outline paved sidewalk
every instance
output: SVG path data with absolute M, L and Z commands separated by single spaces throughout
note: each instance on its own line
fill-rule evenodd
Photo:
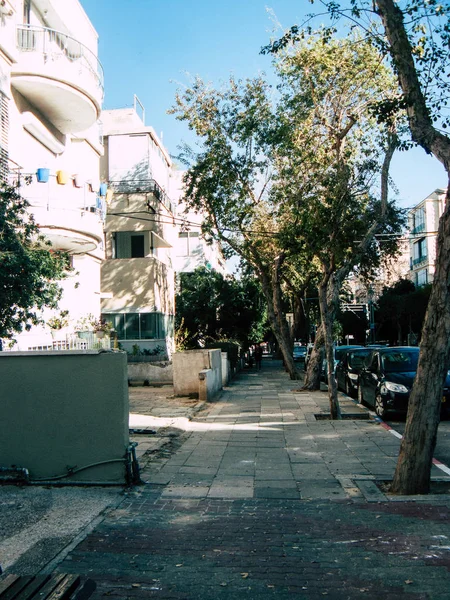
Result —
M 446 495 L 403 501 L 385 498 L 373 483 L 373 478 L 391 478 L 399 441 L 373 420 L 355 418 L 336 423 L 314 417 L 327 412 L 327 394 L 291 392 L 296 387 L 276 363 L 265 363 L 262 373 L 248 372 L 241 374 L 219 400 L 189 420 L 179 416 L 171 424 L 184 430 L 178 449 L 171 457 L 156 454 L 144 467 L 144 476 L 149 483 L 129 493 L 80 544 L 74 546 L 56 570 L 79 573 L 97 580 L 96 598 L 157 598 L 186 600 L 291 598 L 308 599 L 412 599 L 449 600 L 450 594 L 450 498 Z M 368 412 L 343 398 L 343 413 L 366 417 Z M 158 418 L 139 415 L 141 428 L 158 426 Z
M 166 388 L 149 403 L 145 391 L 132 391 L 130 423 L 140 447 L 143 476 L 148 483 L 125 493 L 122 500 L 106 511 L 44 568 L 44 572 L 70 572 L 94 579 L 98 586 L 93 598 L 153 598 L 187 600 L 284 599 L 316 600 L 327 597 L 339 600 L 371 599 L 450 600 L 450 495 L 441 495 L 404 499 L 385 496 L 373 481 L 392 477 L 400 440 L 369 417 L 368 411 L 342 395 L 343 422 L 324 420 L 329 407 L 326 392 L 302 393 L 295 390 L 299 383 L 290 381 L 277 362 L 265 361 L 261 372 L 245 371 L 226 389 L 219 400 L 203 408 L 199 403 L 173 399 Z M 442 479 L 446 475 L 433 466 L 433 476 Z M 22 574 L 27 565 L 22 561 Z

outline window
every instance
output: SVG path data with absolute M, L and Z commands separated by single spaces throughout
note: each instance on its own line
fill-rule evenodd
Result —
M 150 232 L 115 232 L 115 258 L 121 259 L 132 258 L 141 258 L 153 253 L 153 249 L 150 243 L 151 236 Z
M 418 208 L 413 214 L 413 228 L 416 232 L 421 231 L 423 231 L 425 227 L 425 213 L 424 208 Z
M 24 0 L 23 7 L 23 24 L 28 25 L 30 25 L 31 21 L 31 0 Z
M 426 238 L 422 238 L 415 243 L 414 242 L 413 253 L 414 258 L 413 260 L 413 264 L 416 264 L 426 259 L 427 255 L 427 251 Z
M 0 92 L 0 180 L 8 180 L 8 145 L 9 123 L 8 99 L 7 99 L 6 95 Z
M 178 256 L 191 256 L 199 253 L 200 245 L 199 232 L 182 232 L 177 235 L 179 235 Z
M 422 269 L 416 273 L 416 285 L 419 286 L 426 285 L 428 282 L 428 270 L 426 269 Z
M 166 315 L 156 312 L 150 313 L 126 313 L 104 314 L 102 316 L 105 320 L 111 322 L 118 336 L 118 339 L 127 340 L 162 339 L 165 338 L 166 334 L 171 335 L 173 331 L 173 316 Z
M 144 235 L 131 235 L 131 258 L 145 257 L 144 248 Z

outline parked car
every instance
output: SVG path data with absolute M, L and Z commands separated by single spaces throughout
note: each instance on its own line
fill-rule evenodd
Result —
M 342 346 L 335 346 L 334 351 L 334 359 L 333 372 L 335 372 L 336 367 L 339 362 L 346 351 L 355 349 L 359 348 L 363 348 L 363 346 L 353 345 L 346 345 Z M 327 382 L 327 361 L 328 360 L 324 359 L 322 365 L 322 369 L 321 376 L 323 381 Z
M 293 358 L 295 362 L 303 363 L 303 366 L 305 363 L 305 359 L 307 350 L 306 346 L 302 346 L 297 344 L 294 344 L 293 353 Z
M 419 347 L 389 347 L 374 349 L 367 357 L 364 365 L 359 374 L 358 397 L 360 402 L 374 408 L 377 415 L 383 418 L 390 412 L 397 412 L 406 413 L 411 388 L 416 374 L 419 355 Z M 447 375 L 442 397 L 442 413 L 448 415 L 450 411 L 450 375 Z
M 350 396 L 356 398 L 357 395 L 359 374 L 364 364 L 366 358 L 373 350 L 367 347 L 343 351 L 341 358 L 336 366 L 335 372 L 338 389 L 340 389 Z

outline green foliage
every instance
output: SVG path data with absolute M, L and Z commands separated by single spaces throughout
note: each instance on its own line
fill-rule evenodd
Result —
M 37 226 L 27 210 L 29 205 L 14 189 L 0 181 L 0 338 L 10 338 L 16 333 L 30 329 L 32 325 L 41 322 L 38 312 L 45 307 L 56 308 L 62 292 L 57 282 L 65 278 L 70 269 L 66 255 L 52 250 L 50 245 L 40 233 Z
M 266 324 L 266 314 L 263 300 L 259 285 L 253 277 L 244 277 L 239 280 L 230 276 L 226 277 L 214 270 L 210 271 L 203 267 L 199 267 L 192 273 L 181 273 L 176 301 L 176 316 L 175 321 L 177 348 L 186 349 L 205 346 L 213 341 L 229 339 L 238 341 L 246 349 L 254 340 L 263 338 Z
M 377 338 L 389 341 L 390 344 L 407 343 L 406 335 L 411 334 L 419 341 L 431 291 L 431 285 L 416 287 L 409 279 L 402 279 L 390 287 L 386 287 L 377 302 L 375 314 L 375 318 L 377 329 Z
M 65 327 L 69 324 L 69 318 L 68 320 L 69 310 L 64 310 L 59 312 L 59 316 L 55 316 L 48 319 L 47 324 L 51 329 L 55 330 L 59 330 Z
M 229 340 L 227 341 L 220 341 L 208 343 L 205 347 L 213 349 L 218 347 L 222 352 L 226 352 L 231 365 L 233 369 L 237 367 L 238 361 L 241 355 L 241 347 L 240 343 L 236 341 Z

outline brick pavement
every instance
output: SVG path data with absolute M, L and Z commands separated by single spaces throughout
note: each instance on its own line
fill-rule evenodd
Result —
M 60 572 L 76 572 L 95 579 L 99 585 L 94 598 L 153 598 L 197 600 L 247 598 L 352 599 L 361 598 L 450 599 L 450 503 L 448 495 L 401 501 L 383 496 L 372 480 L 392 477 L 399 440 L 372 420 L 366 420 L 367 413 L 348 399 L 342 398 L 343 411 L 356 418 L 335 422 L 315 419 L 328 410 L 325 393 L 298 393 L 276 363 L 265 363 L 262 373 L 245 372 L 225 391 L 221 399 L 191 419 L 182 421 L 184 432 L 174 453 L 143 456 L 145 485 L 128 492 L 120 505 L 106 514 L 102 522 L 57 565 Z

